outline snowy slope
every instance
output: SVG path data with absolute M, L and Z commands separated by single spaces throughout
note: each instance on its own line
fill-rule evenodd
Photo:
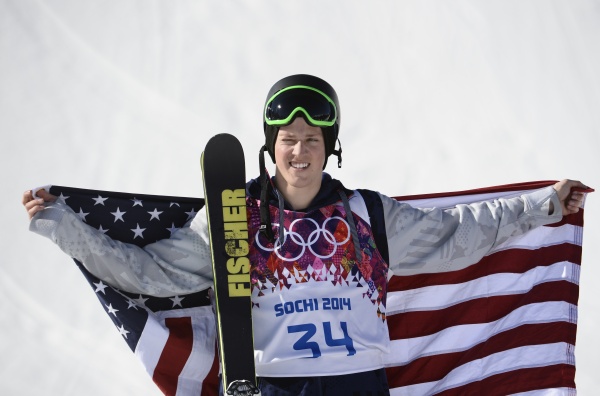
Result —
M 2 259 L 0 269 L 0 395 L 156 395 L 160 394 L 112 325 L 74 265 L 48 241 L 28 232 L 26 215 L 20 204 L 23 190 L 47 183 L 97 189 L 184 196 L 203 196 L 198 163 L 200 153 L 210 135 L 221 132 L 236 133 L 246 148 L 249 177 L 258 172 L 257 158 L 262 134 L 261 109 L 270 84 L 285 75 L 302 72 L 319 75 L 336 87 L 341 100 L 344 167 L 338 170 L 332 160 L 327 171 L 350 187 L 370 188 L 392 195 L 440 192 L 543 179 L 577 178 L 600 189 L 600 71 L 600 2 L 591 0 L 559 1 L 535 0 L 387 1 L 198 1 L 0 0 L 0 119 L 3 202 Z M 593 281 L 600 278 L 600 208 L 597 195 L 590 195 L 587 207 L 577 347 L 577 383 L 582 395 L 594 394 L 600 383 L 592 365 L 600 344 L 594 333 L 600 324 L 600 295 Z

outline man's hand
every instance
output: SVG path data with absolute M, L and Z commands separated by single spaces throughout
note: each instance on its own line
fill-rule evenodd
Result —
M 578 212 L 583 203 L 585 193 L 595 191 L 578 181 L 565 179 L 556 183 L 553 187 L 556 191 L 561 203 L 562 211 L 563 216 Z
M 54 202 L 57 197 L 49 193 L 43 189 L 38 190 L 36 194 L 40 198 L 34 198 L 31 190 L 26 191 L 23 195 L 22 203 L 29 215 L 29 219 L 33 218 L 35 214 L 44 209 L 44 202 Z

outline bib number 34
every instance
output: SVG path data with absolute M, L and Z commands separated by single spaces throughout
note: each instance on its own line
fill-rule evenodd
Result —
M 312 358 L 317 358 L 321 356 L 321 348 L 318 342 L 314 341 L 313 337 L 315 336 L 318 330 L 317 325 L 310 323 L 291 326 L 288 326 L 288 333 L 305 333 L 293 344 L 293 349 L 298 351 L 305 350 L 310 350 L 312 353 Z M 331 322 L 322 322 L 325 342 L 326 346 L 331 347 L 345 346 L 348 352 L 347 357 L 356 354 L 356 351 L 353 345 L 353 341 L 348 334 L 346 322 L 340 322 L 340 327 L 343 334 L 343 338 L 334 338 L 332 333 Z

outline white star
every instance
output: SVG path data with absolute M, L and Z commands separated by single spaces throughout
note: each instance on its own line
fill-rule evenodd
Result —
M 103 229 L 102 225 L 100 225 L 98 229 L 98 230 L 104 234 L 110 229 Z
M 175 205 L 180 207 L 180 204 L 176 202 L 170 202 L 170 206 L 168 207 L 173 207 L 171 206 Z
M 162 211 L 157 211 L 157 208 L 155 208 L 153 212 L 148 212 L 151 216 L 150 220 L 157 218 L 155 219 L 160 220 L 159 217 L 159 215 L 163 213 Z
M 180 228 L 175 227 L 174 224 L 173 222 L 171 228 L 167 228 L 167 230 L 171 231 L 170 232 L 171 237 L 176 231 L 180 229 Z
M 116 212 L 111 212 L 111 215 L 112 213 L 114 217 L 115 215 L 115 223 L 118 220 L 120 220 L 124 222 L 123 217 L 123 215 L 127 212 L 121 212 L 119 207 L 118 207 Z
M 104 305 L 106 306 L 108 310 L 108 314 L 113 314 L 116 318 L 116 312 L 120 311 L 119 310 L 112 307 L 112 304 L 108 304 L 110 305 Z
M 169 299 L 174 302 L 172 308 L 178 306 L 182 307 L 181 302 L 185 297 L 176 296 L 172 298 Z
M 95 202 L 94 206 L 99 205 L 103 205 L 104 207 L 104 201 L 108 199 L 109 198 L 104 198 L 99 195 L 98 196 L 97 198 L 92 198 Z
M 102 280 L 101 282 L 100 280 L 99 283 L 93 283 L 96 287 L 95 293 L 96 291 L 96 293 L 100 291 L 100 293 L 101 291 L 104 295 L 105 293 L 104 289 L 108 287 L 107 285 L 103 284 Z
M 59 197 L 58 196 L 57 200 L 63 203 L 66 203 L 66 200 L 71 197 L 68 196 L 64 196 L 62 192 Z
M 138 308 L 135 300 L 129 298 L 127 299 L 128 305 L 127 309 L 133 308 L 137 310 Z
M 127 334 L 130 332 L 126 330 L 125 330 L 122 324 L 118 329 L 119 333 L 126 339 L 127 339 Z
M 130 230 L 134 232 L 134 236 L 133 239 L 139 237 L 143 239 L 144 239 L 143 234 L 143 232 L 147 229 L 145 228 L 140 228 L 138 222 L 136 229 L 132 229 Z
M 139 295 L 139 298 L 134 300 L 138 306 L 146 307 L 145 306 L 145 302 L 149 299 L 147 298 L 143 298 L 142 295 Z
M 192 219 L 195 215 L 196 213 L 194 209 L 192 208 L 190 212 L 184 212 L 189 215 L 188 216 L 187 220 L 188 220 Z
M 85 222 L 86 220 L 86 216 L 90 213 L 83 212 L 82 208 L 80 206 L 80 210 L 77 214 L 80 218 L 81 220 Z
M 138 205 L 142 207 L 143 207 L 142 201 L 134 197 L 135 198 L 131 200 L 134 202 L 133 207 L 137 206 Z

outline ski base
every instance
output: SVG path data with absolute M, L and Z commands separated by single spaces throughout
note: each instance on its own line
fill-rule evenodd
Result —
M 210 139 L 206 146 L 201 159 L 212 256 L 221 371 L 223 387 L 227 395 L 259 395 L 255 373 L 251 304 L 250 263 L 248 257 L 249 249 L 246 207 L 245 174 L 245 160 L 242 146 L 235 136 L 227 134 L 219 134 Z

